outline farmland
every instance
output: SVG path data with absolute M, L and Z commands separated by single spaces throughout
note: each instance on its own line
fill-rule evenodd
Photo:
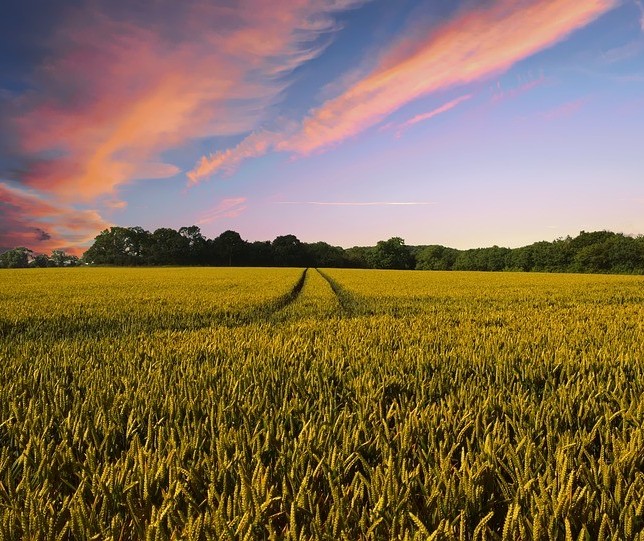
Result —
M 641 277 L 539 274 L 290 269 L 116 269 L 82 268 L 5 270 L 0 279 L 0 539 L 529 539 L 644 539 L 644 281 Z

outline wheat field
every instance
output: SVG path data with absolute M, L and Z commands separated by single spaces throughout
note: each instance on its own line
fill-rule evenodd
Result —
M 0 539 L 170 539 L 391 540 L 644 539 L 644 280 L 640 277 L 542 274 L 289 269 L 180 268 L 136 269 L 81 268 L 9 270 L 0 273 Z

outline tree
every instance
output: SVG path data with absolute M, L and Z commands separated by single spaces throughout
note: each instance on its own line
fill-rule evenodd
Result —
M 346 249 L 344 253 L 348 267 L 357 268 L 370 268 L 372 258 L 371 253 L 374 249 L 371 247 L 364 247 L 357 246 Z
M 53 250 L 51 255 L 49 259 L 51 263 L 51 266 L 61 267 L 66 266 L 77 266 L 79 262 L 78 257 L 71 255 L 67 254 L 62 250 Z
M 33 259 L 28 266 L 40 268 L 45 268 L 49 266 L 54 266 L 52 261 L 50 259 L 46 254 L 37 254 Z
M 273 249 L 270 241 L 257 241 L 250 243 L 247 247 L 247 257 L 246 261 L 248 265 L 255 266 L 270 266 L 274 265 Z
M 301 267 L 308 266 L 309 260 L 307 252 L 305 247 L 297 237 L 289 234 L 290 235 L 279 236 L 272 242 L 272 246 L 276 265 L 290 267 Z
M 508 248 L 503 248 L 496 245 L 492 247 L 482 249 L 481 257 L 482 261 L 481 263 L 483 268 L 480 270 L 495 271 L 501 271 L 509 267 L 511 250 Z
M 602 243 L 598 244 L 592 244 L 585 246 L 578 251 L 575 257 L 575 268 L 581 272 L 594 272 L 598 273 L 603 272 L 607 272 L 610 268 L 610 262 L 608 249 L 606 245 Z
M 161 265 L 174 265 L 188 262 L 190 254 L 189 251 L 189 239 L 173 229 L 169 228 L 159 228 L 153 232 L 150 238 L 150 251 L 148 255 L 148 262 L 152 264 Z
M 188 257 L 190 262 L 197 263 L 205 263 L 207 255 L 207 239 L 202 234 L 199 227 L 195 225 L 185 227 L 181 227 L 179 230 L 179 234 L 187 240 L 188 244 Z
M 325 242 L 317 242 L 310 244 L 305 244 L 305 248 L 311 265 L 316 267 L 337 268 L 346 266 L 344 251 L 341 247 L 332 246 Z
M 552 272 L 555 270 L 564 270 L 562 269 L 556 269 L 553 264 L 553 253 L 552 243 L 544 241 L 540 241 L 529 246 L 532 263 L 532 270 L 539 272 Z
M 453 268 L 455 270 L 477 270 L 477 263 L 475 254 L 474 250 L 464 250 L 459 252 L 454 263 Z
M 641 271 L 644 266 L 644 250 L 642 250 L 635 239 L 631 237 L 623 235 L 618 235 L 607 242 L 609 250 L 609 255 L 611 262 L 611 271 L 616 272 L 634 272 Z
M 0 254 L 0 267 L 5 268 L 28 268 L 30 261 L 33 257 L 33 251 L 25 247 L 18 247 Z
M 149 233 L 140 227 L 125 228 L 121 226 L 103 230 L 96 238 L 93 245 L 84 253 L 83 258 L 87 262 L 95 264 L 122 265 L 140 265 L 145 263 L 150 251 L 151 242 Z
M 213 255 L 216 262 L 230 266 L 242 264 L 246 243 L 237 232 L 231 230 L 227 230 L 216 238 L 211 241 L 211 246 Z
M 508 260 L 508 267 L 513 270 L 522 271 L 532 271 L 534 264 L 532 251 L 529 245 L 525 247 L 517 248 L 512 250 Z
M 409 248 L 405 244 L 403 239 L 399 237 L 393 237 L 386 241 L 379 241 L 371 254 L 371 263 L 374 268 L 385 269 L 411 269 L 415 267 L 415 260 Z
M 419 251 L 416 257 L 416 269 L 423 270 L 451 270 L 454 265 L 458 254 L 457 250 L 438 245 L 434 245 L 432 246 L 426 246 Z

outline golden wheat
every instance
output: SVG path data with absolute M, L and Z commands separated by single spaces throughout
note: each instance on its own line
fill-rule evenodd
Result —
M 329 270 L 275 269 L 50 269 L 1 272 L 0 284 L 0 539 L 644 539 L 644 280 L 638 277 Z

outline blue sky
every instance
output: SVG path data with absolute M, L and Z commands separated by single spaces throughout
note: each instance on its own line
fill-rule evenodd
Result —
M 349 248 L 400 235 L 409 244 L 443 244 L 460 248 L 494 245 L 517 246 L 600 228 L 637 235 L 644 232 L 644 53 L 644 6 L 631 0 L 489 0 L 485 2 L 322 0 L 211 2 L 202 1 L 141 3 L 96 1 L 46 2 L 5 2 L 0 9 L 0 248 L 25 245 L 39 252 L 59 248 L 80 253 L 104 227 L 140 225 L 149 230 L 195 224 L 210 238 L 230 228 L 249 240 L 268 240 L 289 232 L 308 242 L 322 240 Z

